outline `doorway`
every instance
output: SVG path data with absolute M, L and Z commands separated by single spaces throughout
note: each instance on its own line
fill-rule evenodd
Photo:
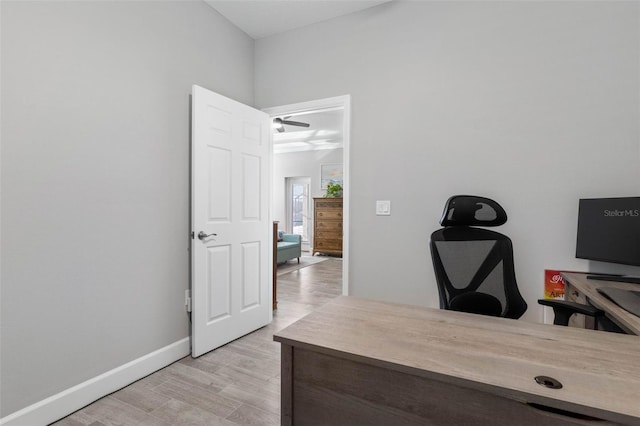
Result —
M 284 129 L 278 134 L 283 135 L 279 139 L 287 140 L 289 136 L 297 132 L 296 140 L 291 136 L 289 149 L 293 152 L 314 151 L 315 163 L 307 165 L 311 171 L 311 181 L 308 199 L 315 197 L 321 197 L 324 192 L 321 186 L 321 165 L 342 163 L 343 208 L 342 277 L 343 275 L 342 294 L 349 295 L 348 271 L 349 265 L 349 187 L 350 117 L 350 95 L 262 109 L 280 126 L 284 120 Z M 305 176 L 305 174 L 285 171 L 281 171 L 284 175 L 275 179 L 276 167 L 274 163 L 274 180 L 273 184 L 274 192 L 272 216 L 284 226 L 289 226 L 289 214 L 285 212 L 286 201 L 288 197 L 284 190 L 286 177 L 291 178 Z M 321 120 L 330 116 L 334 118 L 339 117 L 339 124 L 335 129 L 329 130 L 321 125 L 312 126 L 312 121 Z M 274 136 L 274 157 L 281 151 Z M 276 195 L 278 187 L 282 188 L 282 195 Z M 312 232 L 308 230 L 310 243 L 312 244 Z M 280 213 L 277 206 L 283 206 Z M 339 139 L 335 133 L 339 133 Z M 317 181 L 317 185 L 312 182 Z

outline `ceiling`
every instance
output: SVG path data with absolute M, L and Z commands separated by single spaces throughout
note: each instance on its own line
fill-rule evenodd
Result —
M 287 116 L 291 120 L 310 124 L 309 128 L 288 125 L 284 125 L 285 131 L 281 133 L 274 129 L 273 138 L 273 152 L 277 154 L 281 153 L 343 148 L 343 108 L 334 108 L 317 111 L 308 112 Z
M 209 5 L 252 38 L 258 39 L 281 33 L 376 6 L 393 0 L 203 0 Z M 273 138 L 274 153 L 281 153 L 342 148 L 343 136 L 343 109 L 338 109 L 307 112 L 288 116 L 291 120 L 309 123 L 309 128 L 285 125 L 285 131 L 281 133 L 274 129 Z
M 259 39 L 316 23 L 369 8 L 392 0 L 263 0 L 206 0 L 204 1 L 252 38 Z

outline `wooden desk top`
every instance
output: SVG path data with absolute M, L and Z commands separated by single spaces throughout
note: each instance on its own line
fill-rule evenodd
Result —
M 626 283 L 587 279 L 586 277 L 591 274 L 562 272 L 561 274 L 564 280 L 588 298 L 590 304 L 604 311 L 610 319 L 611 319 L 626 331 L 633 334 L 640 335 L 640 317 L 637 316 L 625 310 L 597 291 L 598 287 L 611 287 L 639 291 L 640 285 L 631 283 Z M 640 352 L 638 356 L 640 360 Z
M 276 334 L 273 339 L 288 345 L 458 385 L 522 401 L 542 404 L 626 424 L 640 424 L 640 337 L 550 325 L 528 323 L 524 321 L 491 317 L 341 296 Z M 548 389 L 536 383 L 534 377 L 540 375 L 550 376 L 564 384 L 562 389 Z

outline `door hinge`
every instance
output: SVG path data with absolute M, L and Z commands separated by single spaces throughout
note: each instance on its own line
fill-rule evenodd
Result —
M 188 288 L 186 291 L 185 289 L 185 305 L 187 313 L 192 311 L 192 305 L 191 292 Z

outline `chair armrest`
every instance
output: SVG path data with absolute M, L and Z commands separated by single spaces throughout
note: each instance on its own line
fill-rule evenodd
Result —
M 574 302 L 550 299 L 538 299 L 539 304 L 552 307 L 554 311 L 554 325 L 560 325 L 567 326 L 569 319 L 573 314 L 578 313 L 595 317 L 604 315 L 603 311 L 590 305 L 579 304 Z

